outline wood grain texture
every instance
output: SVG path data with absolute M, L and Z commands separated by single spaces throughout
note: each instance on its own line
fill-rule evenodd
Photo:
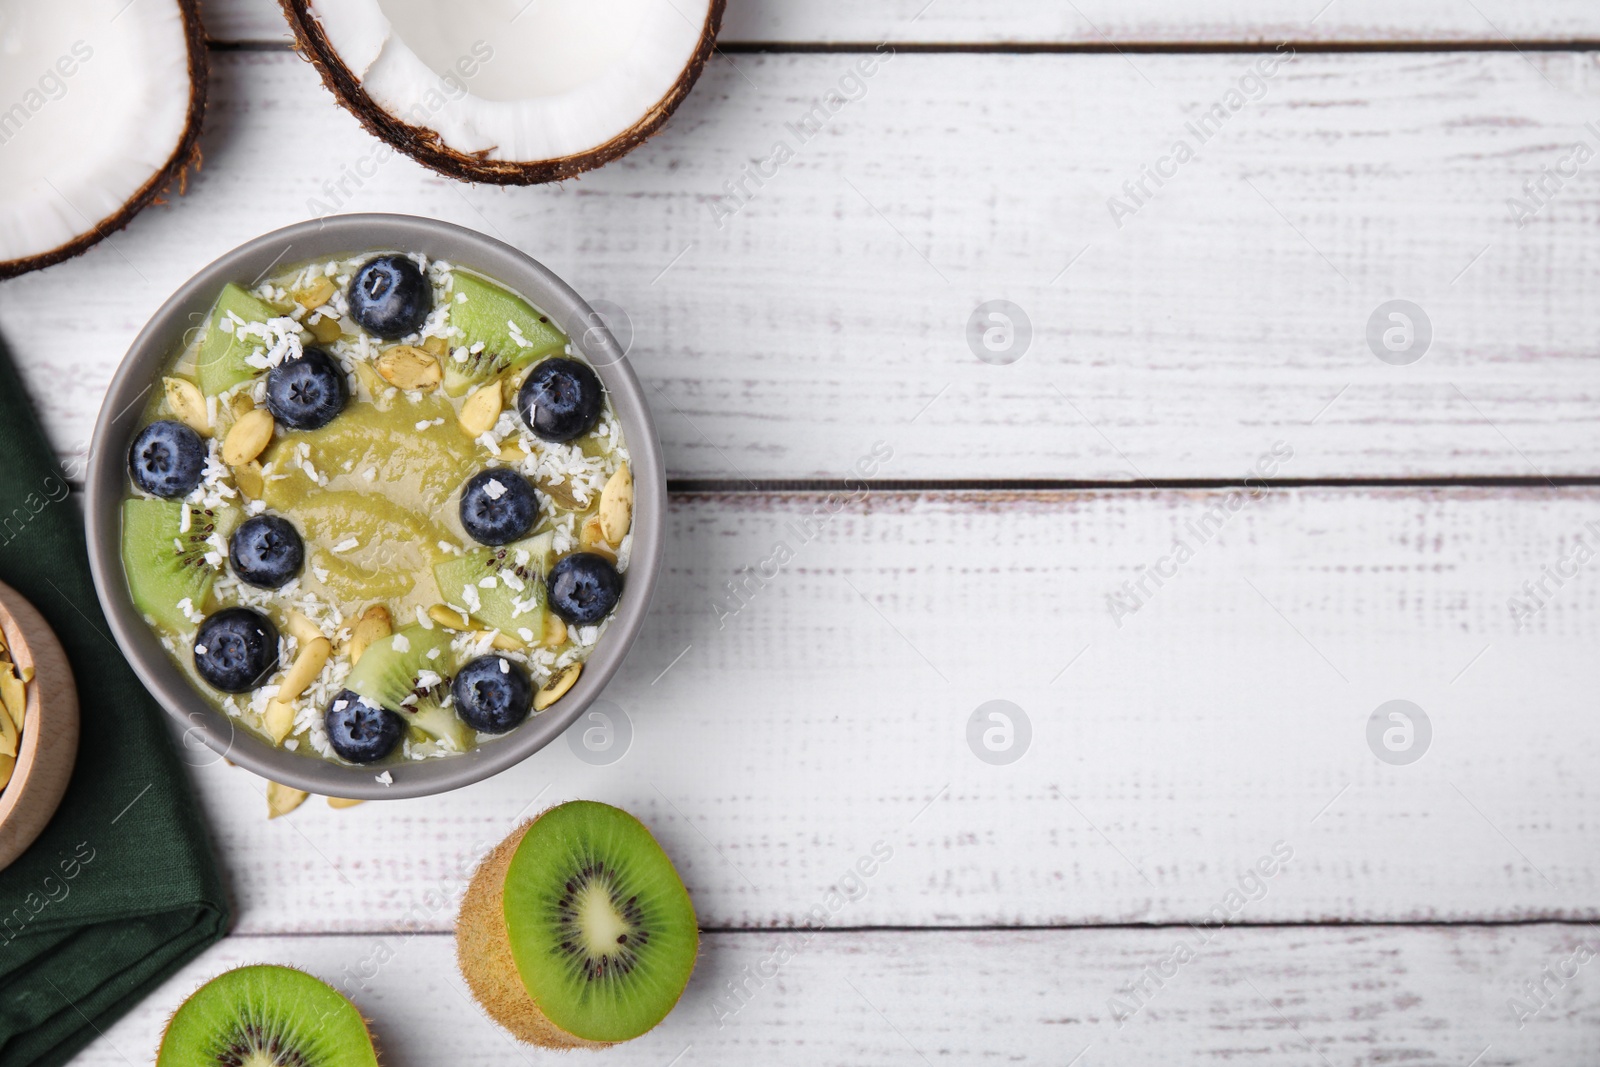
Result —
M 1600 998 L 1587 968 L 1563 986 L 1550 985 L 1549 1005 L 1520 1028 L 1507 1002 L 1546 967 L 1561 966 L 1593 932 L 1565 926 L 1532 927 L 1235 929 L 1216 931 L 1208 945 L 1151 989 L 1147 1005 L 1117 1026 L 1110 1001 L 1135 1002 L 1119 989 L 1164 966 L 1189 930 L 1093 930 L 1014 932 L 831 932 L 814 937 L 740 1005 L 727 991 L 794 942 L 769 934 L 712 934 L 707 939 L 685 999 L 655 1032 L 604 1052 L 607 1064 L 884 1064 L 1012 1062 L 1097 1067 L 1162 1067 L 1174 1063 L 1375 1065 L 1399 1062 L 1495 1066 L 1593 1063 L 1600 1054 Z M 296 965 L 346 988 L 373 1026 L 387 1067 L 431 1067 L 442 1062 L 511 1067 L 568 1060 L 514 1043 L 467 999 L 448 936 L 374 932 L 325 938 L 231 938 L 184 969 L 74 1061 L 86 1067 L 118 1067 L 149 1061 L 166 1016 L 198 984 L 233 965 L 262 962 Z
M 1474 5 L 1435 0 L 1343 0 L 1324 6 L 1323 0 L 1215 0 L 1201 6 L 1176 0 L 1082 0 L 1071 3 L 1024 0 L 984 3 L 979 0 L 881 0 L 873 3 L 851 3 L 846 0 L 731 0 L 721 41 L 797 44 L 832 42 L 1025 43 L 1085 45 L 1182 43 L 1227 44 L 1289 40 L 1360 43 L 1399 42 L 1556 41 L 1592 39 L 1600 35 L 1600 20 L 1593 7 L 1578 0 L 1475 0 Z M 287 41 L 289 37 L 281 12 L 271 0 L 204 0 L 205 24 L 214 41 Z
M 748 55 L 710 71 L 668 129 L 628 159 L 560 187 L 488 189 L 458 185 L 386 153 L 320 88 L 310 67 L 288 52 L 220 55 L 201 171 L 187 193 L 83 258 L 0 286 L 0 337 L 10 344 L 63 454 L 84 446 L 106 382 L 138 328 L 170 292 L 205 262 L 247 238 L 323 209 L 412 211 L 468 224 L 527 248 L 586 294 L 628 309 L 635 364 L 652 399 L 674 478 L 841 478 L 874 437 L 895 443 L 894 478 L 1240 478 L 1276 438 L 1296 445 L 1285 478 L 1595 474 L 1600 363 L 1590 357 L 1600 322 L 1591 239 L 1600 193 L 1583 170 L 1521 231 L 1504 204 L 1600 118 L 1600 65 L 1588 54 L 1303 55 L 1281 66 L 1264 91 L 1119 230 L 1106 203 L 1260 57 L 900 55 L 879 66 L 862 99 L 843 108 L 733 217 L 716 218 L 717 198 L 862 56 Z M 1381 301 L 1399 296 L 1424 305 L 1436 337 L 1421 363 L 1391 367 L 1367 349 L 1367 321 Z M 1000 297 L 1024 306 L 1034 325 L 1031 349 L 1010 367 L 981 363 L 967 346 L 966 322 L 978 303 Z
M 1586 971 L 1536 999 L 1527 990 L 1597 945 L 1595 646 L 1600 593 L 1583 578 L 1600 523 L 1600 490 L 1303 490 L 1230 506 L 1227 492 L 868 493 L 832 514 L 814 494 L 676 497 L 667 579 L 646 633 L 601 709 L 632 724 L 626 754 L 603 766 L 565 739 L 499 778 L 441 797 L 332 810 L 319 799 L 269 824 L 263 782 L 185 744 L 239 912 L 239 932 L 179 974 L 79 1058 L 90 1066 L 145 1062 L 181 996 L 226 966 L 291 962 L 346 986 L 377 1027 L 388 1065 L 534 1063 L 464 999 L 448 932 L 471 865 L 525 813 L 572 796 L 608 800 L 638 813 L 677 859 L 710 935 L 686 1000 L 658 1033 L 607 1054 L 618 1063 L 1172 1062 L 1543 1064 L 1600 1060 L 1600 1005 Z M 0 287 L 0 326 L 64 458 L 82 448 L 115 363 L 149 313 L 201 264 L 258 232 L 328 210 L 403 210 L 460 221 L 521 245 L 589 295 L 623 306 L 676 479 L 846 478 L 877 440 L 894 451 L 878 475 L 896 479 L 1240 479 L 1280 441 L 1282 478 L 1597 475 L 1593 228 L 1600 199 L 1588 170 L 1567 177 L 1520 228 L 1506 201 L 1600 135 L 1600 71 L 1592 54 L 1301 54 L 1119 226 L 1107 205 L 1249 73 L 1247 55 L 896 55 L 813 134 L 792 130 L 860 55 L 723 55 L 667 130 L 625 161 L 562 187 L 496 191 L 452 184 L 380 149 L 287 52 L 216 53 L 204 166 L 187 193 L 82 259 Z M 733 3 L 724 42 L 1088 45 L 1576 41 L 1600 36 L 1593 4 L 1357 0 L 1022 3 Z M 1395 296 L 1425 307 L 1436 338 L 1419 364 L 1386 366 L 1367 349 L 1368 316 Z M 964 336 L 974 306 L 1001 297 L 1027 310 L 1035 337 L 1014 366 L 979 363 Z M 1391 766 L 1368 748 L 1368 716 L 1396 697 L 1423 707 L 1434 734 L 1420 762 Z M 1017 763 L 987 764 L 972 749 L 974 710 L 997 698 L 1023 709 L 1032 737 Z M 267 0 L 206 0 L 207 29 L 220 41 L 282 40 L 281 16 Z M 1528 922 L 1524 925 L 973 930 L 948 927 L 1216 922 Z M 727 187 L 782 139 L 795 153 L 746 201 Z M 796 947 L 795 957 L 740 1005 L 728 986 Z M 1538 581 L 1544 606 L 1519 630 L 1507 602 Z M 793 553 L 769 579 L 744 579 L 782 544 Z
M 853 926 L 1046 925 L 1203 921 L 1216 910 L 1244 922 L 1595 919 L 1600 886 L 1593 835 L 1600 816 L 1600 725 L 1591 713 L 1600 591 L 1580 567 L 1518 633 L 1506 603 L 1523 582 L 1595 545 L 1600 492 L 1293 490 L 1246 503 L 1204 539 L 1192 532 L 1228 507 L 1228 493 L 871 494 L 802 534 L 823 496 L 677 497 L 670 517 L 667 568 L 648 626 L 605 698 L 631 721 L 631 747 L 609 766 L 580 760 L 570 735 L 499 777 L 446 795 L 334 811 L 318 800 L 269 825 L 261 780 L 191 751 L 245 933 L 357 931 L 409 922 L 438 932 L 450 919 L 425 900 L 458 889 L 478 857 L 532 810 L 575 796 L 615 803 L 639 815 L 678 862 L 707 927 L 797 927 L 878 843 L 893 853 L 837 921 Z M 1366 741 L 1369 716 L 1392 699 L 1415 701 L 1431 723 L 1432 742 L 1411 766 L 1380 763 Z M 1014 702 L 1031 722 L 1031 742 L 1011 765 L 988 765 L 968 745 L 969 718 L 994 699 Z M 772 557 L 779 541 L 793 551 L 790 563 L 730 614 L 723 583 Z M 1137 611 L 1114 620 L 1106 600 L 1149 567 L 1172 572 Z M 1293 852 L 1254 900 L 1233 908 L 1230 896 L 1273 849 Z M 1166 563 L 1180 537 L 1194 549 L 1187 563 Z

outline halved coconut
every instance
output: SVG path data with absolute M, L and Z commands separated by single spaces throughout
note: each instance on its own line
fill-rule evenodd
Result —
M 80 253 L 124 225 L 178 177 L 195 156 L 208 71 L 205 42 L 194 0 L 43 0 L 0 4 L 0 279 L 46 266 Z
M 280 0 L 297 39 L 337 98 L 374 134 L 428 166 L 455 178 L 504 184 L 526 184 L 564 179 L 626 154 L 657 130 L 688 93 L 712 50 L 725 0 Z

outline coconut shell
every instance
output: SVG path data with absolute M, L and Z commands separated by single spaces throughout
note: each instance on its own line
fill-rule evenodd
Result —
M 404 122 L 375 103 L 334 49 L 304 0 L 279 0 L 295 36 L 297 49 L 316 67 L 325 85 L 368 131 L 424 165 L 444 175 L 464 181 L 508 185 L 538 184 L 567 179 L 626 155 L 659 130 L 691 90 L 715 47 L 726 0 L 712 0 L 708 17 L 692 57 L 668 92 L 628 129 L 607 142 L 585 152 L 553 159 L 532 161 L 491 160 L 482 153 L 465 153 L 445 145 L 436 131 Z
M 187 167 L 192 163 L 198 168 L 200 157 L 198 142 L 205 108 L 209 70 L 206 38 L 199 12 L 199 0 L 176 0 L 182 14 L 187 47 L 190 94 L 188 111 L 183 132 L 171 156 L 117 211 L 74 239 L 51 250 L 28 257 L 0 262 L 0 281 L 46 267 L 79 255 L 111 234 L 126 227 L 133 218 L 176 181 L 182 182 Z

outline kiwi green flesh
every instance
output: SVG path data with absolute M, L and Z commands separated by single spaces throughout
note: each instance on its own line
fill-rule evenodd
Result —
M 280 314 L 276 309 L 232 283 L 228 283 L 221 292 L 208 318 L 205 332 L 196 355 L 198 385 L 207 396 L 215 396 L 260 372 L 244 362 L 258 344 L 252 339 L 240 339 L 220 326 L 231 312 L 246 323 L 266 321 Z
M 535 821 L 524 836 L 507 870 L 502 900 L 508 938 L 520 981 L 541 1012 L 560 1029 L 589 1041 L 612 1042 L 636 1038 L 657 1025 L 678 1001 L 692 973 L 698 947 L 698 930 L 691 900 L 670 859 L 644 826 L 624 811 L 598 802 L 576 801 L 557 807 Z
M 177 605 L 187 597 L 195 611 L 204 611 L 216 572 L 203 558 L 213 547 L 205 540 L 215 531 L 227 538 L 239 518 L 235 508 L 203 509 L 178 501 L 132 498 L 124 501 L 122 548 L 124 569 L 133 601 L 140 611 L 171 631 L 180 632 L 193 627 Z M 182 532 L 183 510 L 191 509 L 189 529 Z
M 359 1011 L 332 987 L 304 972 L 282 966 L 259 965 L 230 970 L 207 983 L 186 1000 L 169 1022 L 157 1058 L 156 1067 L 288 1067 L 376 1067 L 378 1061 L 371 1039 Z
M 443 694 L 431 691 L 428 696 L 420 699 L 418 704 L 411 708 L 401 708 L 401 715 L 412 732 L 413 739 L 423 741 L 431 739 L 442 741 L 457 751 L 465 751 L 471 747 L 474 739 L 474 731 L 456 715 L 453 708 L 444 707 L 440 702 Z M 447 683 L 442 683 L 437 689 L 443 689 Z
M 470 585 L 476 588 L 479 607 L 471 612 L 472 619 L 481 624 L 527 641 L 519 631 L 529 630 L 533 643 L 541 640 L 544 632 L 546 608 L 543 576 L 548 572 L 553 537 L 547 533 L 497 548 L 474 550 L 434 565 L 434 575 L 441 594 L 448 602 L 462 606 L 464 587 Z M 527 564 L 517 564 L 519 550 L 528 552 Z M 495 578 L 495 584 L 487 589 L 481 585 L 482 579 Z M 523 587 L 519 591 L 505 579 L 508 574 Z M 530 602 L 534 605 L 518 614 L 516 605 Z
M 546 317 L 520 297 L 484 279 L 458 269 L 453 274 L 449 323 L 461 333 L 452 339 L 452 353 L 444 358 L 444 384 L 447 395 L 459 396 L 469 388 L 510 370 L 564 351 L 568 338 Z M 465 360 L 457 360 L 454 354 L 463 348 L 468 350 Z M 513 322 L 525 345 L 518 343 L 512 329 Z M 477 354 L 469 351 L 480 342 L 483 347 Z
M 345 686 L 372 703 L 388 709 L 400 711 L 407 698 L 415 693 L 420 700 L 429 698 L 431 694 L 418 691 L 417 684 L 421 671 L 430 670 L 443 676 L 449 673 L 450 636 L 447 631 L 413 625 L 372 643 L 363 653 L 359 662 L 345 681 Z M 429 653 L 436 650 L 440 655 L 430 658 Z

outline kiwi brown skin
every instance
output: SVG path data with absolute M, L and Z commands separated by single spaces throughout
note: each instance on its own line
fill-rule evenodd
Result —
M 435 131 L 409 124 L 383 109 L 370 97 L 333 48 L 305 0 L 279 0 L 294 34 L 296 49 L 315 66 L 324 83 L 346 109 L 352 113 L 369 132 L 433 170 L 458 180 L 506 185 L 537 184 L 564 180 L 612 161 L 632 151 L 659 130 L 694 86 L 714 48 L 727 0 L 713 0 L 695 51 L 674 84 L 633 126 L 593 149 L 564 157 L 532 161 L 510 161 L 487 159 L 487 152 L 465 153 L 446 145 Z
M 527 820 L 489 852 L 477 867 L 464 895 L 456 928 L 458 967 L 477 1001 L 495 1021 L 524 1042 L 548 1048 L 605 1048 L 615 1043 L 590 1041 L 563 1030 L 548 1019 L 523 985 L 512 952 L 504 914 L 504 887 L 509 867 L 525 834 L 537 819 Z

